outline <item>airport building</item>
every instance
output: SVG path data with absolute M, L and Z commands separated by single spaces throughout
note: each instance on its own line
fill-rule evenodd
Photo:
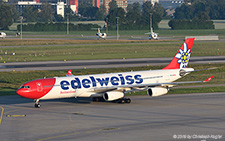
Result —
M 96 7 L 100 8 L 100 0 L 93 0 L 93 6 Z
M 78 12 L 78 3 L 84 1 L 82 2 L 86 2 L 91 5 L 100 8 L 100 5 L 104 5 L 106 9 L 106 13 L 110 12 L 109 11 L 109 3 L 113 0 L 29 0 L 19 0 L 17 4 L 17 8 L 19 12 L 22 12 L 25 7 L 28 6 L 32 6 L 38 9 L 40 9 L 42 5 L 42 2 L 47 2 L 51 4 L 53 9 L 57 10 L 57 14 L 62 15 L 63 18 L 65 16 L 64 13 L 65 6 L 67 6 L 69 5 L 72 11 L 77 14 Z M 184 1 L 185 0 L 116 0 L 118 7 L 119 7 L 123 8 L 126 13 L 128 4 L 132 4 L 136 2 L 139 2 L 141 6 L 144 2 L 149 1 L 151 1 L 152 4 L 159 3 L 166 9 L 173 9 L 180 6 Z M 8 0 L 4 0 L 6 1 Z
M 125 12 L 127 11 L 128 1 L 130 0 L 116 0 L 117 4 L 117 6 L 123 8 Z M 107 14 L 109 11 L 109 2 L 110 4 L 111 0 L 104 0 L 104 2 L 103 2 L 106 9 Z
M 181 6 L 182 3 L 184 3 L 184 0 L 159 0 L 159 2 L 162 6 L 163 7 L 166 9 L 173 9 L 177 7 Z
M 185 0 L 128 0 L 128 4 L 132 4 L 136 2 L 139 2 L 141 6 L 144 2 L 149 1 L 151 1 L 153 5 L 156 3 L 160 3 L 162 6 L 163 7 L 166 9 L 173 9 L 180 6 L 184 1 Z
M 74 13 L 77 13 L 78 12 L 77 7 L 78 9 L 78 0 L 70 0 L 69 3 L 65 3 L 60 1 L 61 2 L 53 3 L 48 3 L 51 4 L 52 8 L 56 10 L 57 14 L 62 16 L 63 17 L 65 16 L 64 13 L 65 6 L 69 5 L 71 9 Z M 41 4 L 40 0 L 36 0 L 32 1 L 18 1 L 17 5 L 16 5 L 19 12 L 22 13 L 24 9 L 28 6 L 33 6 L 34 8 L 41 9 L 42 3 Z

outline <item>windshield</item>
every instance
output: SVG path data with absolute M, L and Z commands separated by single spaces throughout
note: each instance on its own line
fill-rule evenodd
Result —
M 19 88 L 28 88 L 29 90 L 30 86 L 22 86 Z

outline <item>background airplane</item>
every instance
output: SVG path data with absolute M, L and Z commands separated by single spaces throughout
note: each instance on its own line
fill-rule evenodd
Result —
M 28 82 L 24 84 L 17 90 L 17 94 L 23 97 L 36 100 L 35 107 L 38 108 L 40 107 L 39 100 L 50 99 L 64 98 L 79 97 L 92 97 L 92 101 L 98 101 L 102 100 L 107 101 L 114 101 L 120 103 L 129 103 L 132 101 L 128 98 L 124 98 L 124 94 L 135 91 L 147 91 L 148 96 L 160 96 L 165 94 L 168 92 L 169 88 L 179 84 L 190 83 L 195 83 L 208 82 L 214 77 L 212 76 L 203 81 L 201 81 L 173 82 L 189 73 L 195 71 L 193 68 L 186 68 L 188 64 L 190 57 L 194 40 L 194 38 L 190 38 L 185 40 L 185 41 L 178 51 L 175 56 L 170 63 L 170 64 L 161 70 L 150 70 L 142 71 L 124 72 L 116 73 L 100 74 L 72 76 L 72 74 L 69 70 L 69 77 L 59 77 L 39 79 Z
M 84 36 L 83 34 L 81 35 L 82 37 L 88 37 L 88 38 L 97 38 L 97 39 L 104 39 L 105 40 L 107 38 L 107 34 L 106 33 L 101 33 L 99 27 L 98 30 L 96 34 L 96 36 Z M 96 37 L 96 36 L 98 36 Z
M 149 33 L 145 33 L 145 34 L 149 34 L 149 40 L 153 40 L 152 39 L 156 40 L 160 39 L 158 37 L 158 33 L 153 32 L 153 28 L 151 26 L 151 31 Z
M 6 39 L 6 33 L 2 32 L 0 32 L 0 38 L 4 39 L 5 37 Z
M 97 31 L 96 36 L 100 37 L 98 38 L 101 39 L 106 39 L 107 35 L 106 33 L 101 33 L 99 27 L 98 29 L 98 33 Z

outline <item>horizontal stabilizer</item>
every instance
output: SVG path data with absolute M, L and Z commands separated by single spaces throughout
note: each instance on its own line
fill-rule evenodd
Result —
M 212 76 L 210 77 L 203 81 L 203 82 L 207 82 L 211 81 L 211 79 L 215 76 Z

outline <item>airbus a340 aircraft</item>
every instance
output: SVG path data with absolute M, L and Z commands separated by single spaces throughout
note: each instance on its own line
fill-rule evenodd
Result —
M 78 97 L 92 97 L 92 101 L 98 101 L 102 99 L 106 101 L 115 101 L 119 103 L 129 103 L 132 101 L 128 98 L 124 98 L 124 94 L 129 92 L 138 91 L 144 91 L 146 90 L 149 96 L 158 96 L 166 94 L 168 92 L 168 88 L 178 84 L 189 83 L 198 83 L 210 81 L 214 77 L 212 76 L 207 79 L 203 81 L 172 82 L 194 71 L 194 68 L 186 68 L 187 65 L 190 58 L 192 48 L 194 40 L 194 38 L 188 38 L 183 44 L 177 53 L 168 66 L 167 66 L 161 70 L 150 70 L 142 71 L 126 72 L 103 74 L 83 75 L 77 76 L 72 75 L 71 71 L 67 72 L 67 77 L 59 77 L 39 79 L 28 82 L 24 84 L 17 90 L 17 94 L 23 97 L 36 100 L 35 107 L 40 107 L 39 100 L 50 99 Z

